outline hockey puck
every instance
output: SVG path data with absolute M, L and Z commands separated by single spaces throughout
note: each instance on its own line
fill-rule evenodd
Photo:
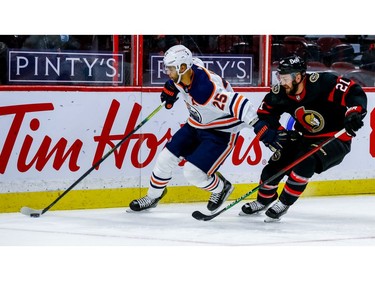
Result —
M 41 215 L 38 213 L 34 213 L 30 214 L 30 217 L 38 217 Z

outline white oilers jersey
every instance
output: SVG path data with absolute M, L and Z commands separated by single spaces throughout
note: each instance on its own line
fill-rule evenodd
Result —
M 248 99 L 241 94 L 232 92 L 229 84 L 219 76 L 203 67 L 196 65 L 192 65 L 193 74 L 192 81 L 189 86 L 184 86 L 182 83 L 174 85 L 180 90 L 179 96 L 183 97 L 190 115 L 187 121 L 191 126 L 200 129 L 213 129 L 228 132 L 237 132 L 246 126 L 257 117 L 256 111 Z

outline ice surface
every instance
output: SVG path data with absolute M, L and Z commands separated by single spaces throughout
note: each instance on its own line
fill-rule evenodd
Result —
M 61 211 L 50 210 L 38 218 L 32 218 L 18 213 L 0 214 L 0 244 L 2 249 L 17 253 L 14 249 L 20 249 L 34 255 L 43 252 L 37 257 L 46 263 L 51 260 L 47 256 L 69 249 L 68 256 L 64 261 L 69 264 L 69 259 L 79 256 L 82 250 L 89 252 L 94 248 L 93 255 L 83 256 L 86 260 L 94 257 L 103 258 L 101 251 L 115 251 L 114 256 L 120 255 L 119 259 L 128 265 L 134 262 L 143 269 L 161 262 L 154 270 L 167 266 L 172 262 L 177 262 L 178 266 L 182 266 L 179 261 L 185 261 L 185 264 L 205 265 L 208 269 L 217 263 L 216 259 L 227 259 L 233 262 L 232 266 L 240 270 L 259 268 L 268 257 L 274 260 L 274 266 L 285 259 L 294 264 L 300 262 L 302 267 L 306 266 L 305 261 L 317 254 L 310 262 L 322 267 L 321 261 L 334 267 L 336 261 L 340 260 L 339 268 L 347 264 L 351 269 L 357 261 L 361 260 L 361 275 L 366 273 L 362 268 L 363 264 L 370 259 L 360 260 L 367 254 L 373 254 L 375 243 L 375 196 L 362 196 L 323 197 L 302 198 L 293 205 L 279 223 L 263 223 L 264 214 L 251 217 L 238 216 L 239 209 L 246 201 L 241 202 L 217 217 L 210 221 L 197 221 L 190 214 L 197 209 L 206 214 L 206 203 L 182 204 L 160 204 L 157 208 L 141 213 L 127 213 L 125 208 Z M 341 279 L 348 277 L 359 278 L 357 269 L 351 276 L 347 271 Z M 56 246 L 75 246 L 73 247 L 54 247 Z M 186 260 L 188 254 L 193 256 Z M 174 280 L 185 280 L 181 277 Z M 308 253 L 308 257 L 302 255 Z

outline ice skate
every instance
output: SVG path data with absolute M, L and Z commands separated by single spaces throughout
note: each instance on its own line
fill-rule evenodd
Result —
M 234 189 L 233 185 L 228 181 L 224 178 L 222 174 L 216 171 L 216 175 L 224 182 L 224 186 L 222 191 L 218 193 L 211 193 L 211 195 L 207 205 L 207 209 L 213 213 L 223 204 L 233 191 Z
M 165 188 L 161 196 L 155 199 L 151 198 L 147 195 L 139 199 L 136 199 L 132 201 L 129 205 L 130 209 L 133 211 L 137 212 L 146 210 L 151 208 L 155 208 L 160 200 L 166 195 L 167 191 L 167 189 Z
M 278 197 L 278 196 L 279 195 L 275 194 L 271 202 L 265 205 L 261 203 L 257 200 L 247 203 L 243 205 L 239 214 L 241 216 L 245 216 L 258 214 L 268 208 Z
M 274 205 L 267 210 L 265 214 L 267 216 L 264 221 L 267 222 L 271 222 L 280 221 L 280 217 L 284 215 L 288 210 L 290 206 L 283 204 L 279 199 Z

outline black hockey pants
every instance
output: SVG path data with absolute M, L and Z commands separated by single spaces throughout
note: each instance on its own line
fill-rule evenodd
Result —
M 341 163 L 346 155 L 350 152 L 351 141 L 345 142 L 335 139 L 317 152 L 304 160 L 289 171 L 283 175 L 259 189 L 257 199 L 261 203 L 266 205 L 272 201 L 277 191 L 277 186 L 286 174 L 288 176 L 281 194 L 279 200 L 287 205 L 292 205 L 299 197 L 305 189 L 309 180 L 315 173 L 319 174 Z M 315 146 L 324 141 L 326 139 L 313 139 L 301 138 L 300 140 L 292 142 L 284 146 L 282 150 L 274 153 L 262 171 L 261 176 L 261 182 L 263 182 L 284 168 L 291 163 L 305 154 Z

